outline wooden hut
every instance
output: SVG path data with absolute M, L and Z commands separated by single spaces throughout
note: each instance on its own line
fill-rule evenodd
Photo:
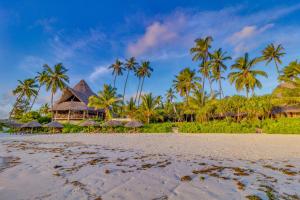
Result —
M 104 114 L 103 110 L 96 110 L 92 107 L 88 107 L 88 100 L 90 96 L 96 96 L 96 95 L 90 88 L 87 83 L 83 80 L 80 81 L 80 82 L 76 84 L 73 88 L 67 87 L 64 89 L 60 98 L 55 104 L 52 111 L 53 115 L 53 120 L 58 121 L 69 121 L 88 119 L 103 118 Z
M 289 106 L 282 106 L 274 107 L 272 110 L 272 117 L 275 118 L 284 116 L 285 117 L 291 117 L 300 118 L 300 105 L 291 105 Z

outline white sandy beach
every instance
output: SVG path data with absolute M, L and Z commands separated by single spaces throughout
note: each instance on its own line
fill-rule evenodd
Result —
M 204 134 L 194 135 L 180 134 L 95 134 L 91 135 L 83 134 L 69 134 L 63 135 L 9 136 L 0 138 L 0 199 L 8 200 L 13 199 L 162 199 L 244 199 L 251 194 L 266 200 L 272 195 L 278 199 L 300 199 L 300 136 L 295 135 L 223 134 Z

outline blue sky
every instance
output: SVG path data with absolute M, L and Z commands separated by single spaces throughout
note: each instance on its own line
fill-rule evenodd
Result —
M 299 58 L 300 34 L 300 5 L 299 1 L 264 0 L 255 2 L 249 1 L 222 0 L 218 1 L 194 1 L 190 0 L 180 1 L 176 0 L 168 1 L 157 0 L 147 1 L 127 1 L 123 0 L 117 1 L 90 1 L 28 0 L 24 1 L 0 0 L 0 118 L 6 116 L 14 101 L 11 91 L 17 84 L 17 80 L 32 77 L 41 69 L 42 65 L 46 63 L 50 65 L 61 62 L 69 69 L 70 86 L 84 78 L 95 92 L 99 91 L 104 83 L 111 83 L 113 78 L 107 68 L 117 58 L 124 59 L 131 56 L 135 56 L 140 60 L 149 60 L 154 70 L 152 77 L 146 80 L 144 91 L 153 93 L 162 96 L 171 85 L 175 74 L 185 67 L 197 68 L 197 63 L 192 62 L 189 50 L 195 38 L 210 35 L 214 37 L 213 50 L 222 47 L 234 58 L 249 52 L 251 57 L 258 56 L 263 48 L 271 41 L 276 44 L 280 43 L 285 47 L 287 54 L 283 59 L 284 65 L 293 60 Z M 270 93 L 277 83 L 275 69 L 273 65 L 266 66 L 262 63 L 256 67 L 266 70 L 269 75 L 268 79 L 261 79 L 264 86 L 262 90 L 255 90 L 257 94 Z M 137 80 L 131 75 L 128 86 L 128 96 L 134 95 L 137 85 Z M 43 92 L 39 98 L 36 106 L 49 101 L 49 93 Z M 236 93 L 235 89 L 226 82 L 224 82 L 225 95 Z M 121 92 L 125 77 L 118 78 L 119 91 Z M 229 60 L 228 65 L 233 63 Z

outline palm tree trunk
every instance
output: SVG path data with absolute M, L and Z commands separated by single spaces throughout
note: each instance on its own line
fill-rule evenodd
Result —
M 144 78 L 146 77 L 143 77 L 140 90 L 138 101 L 138 105 L 139 105 L 142 91 L 144 82 Z
M 14 105 L 10 113 L 9 118 L 10 120 L 11 118 L 11 117 L 17 105 L 21 98 L 24 94 L 24 92 L 18 96 L 15 103 L 14 104 Z
M 117 75 L 115 75 L 113 85 L 114 89 L 115 87 L 115 86 Z
M 131 71 L 128 70 L 125 82 L 124 86 L 123 95 L 123 103 L 124 105 L 124 101 L 126 89 L 128 79 L 129 73 Z
M 53 122 L 53 116 L 54 118 L 53 113 L 53 104 L 54 92 L 51 92 L 51 112 L 52 120 Z
M 41 84 L 38 89 L 37 94 L 34 98 L 32 103 L 30 107 L 30 111 L 31 111 L 36 100 L 41 88 Z
M 219 78 L 219 89 L 220 95 L 220 99 L 222 99 L 222 95 L 224 98 L 224 96 L 221 83 L 221 78 Z
M 136 104 L 137 99 L 138 97 L 140 85 L 141 80 L 140 77 L 138 83 L 137 94 L 136 92 L 134 103 Z
M 202 105 L 204 105 L 205 93 L 205 76 L 203 76 L 202 87 L 203 85 L 202 94 Z
M 212 82 L 210 77 L 208 75 L 208 79 L 210 87 L 210 96 L 213 97 L 214 93 L 212 87 Z
M 279 77 L 280 75 L 280 73 L 278 65 L 276 61 L 277 60 L 274 60 L 277 71 Z

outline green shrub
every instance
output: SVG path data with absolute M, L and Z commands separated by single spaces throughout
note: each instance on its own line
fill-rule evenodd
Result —
M 177 123 L 178 128 L 179 132 L 184 133 L 254 133 L 256 128 L 255 124 L 254 124 L 247 122 L 242 122 L 240 123 L 227 121 L 223 120 L 225 121 L 213 121 L 201 123 L 193 122 L 187 123 L 189 122 L 181 123 Z
M 29 111 L 31 112 L 24 113 L 21 118 L 20 121 L 24 123 L 26 123 L 32 121 L 38 121 L 38 120 L 41 116 L 38 112 L 34 111 Z
M 47 116 L 42 116 L 38 118 L 37 121 L 42 124 L 46 124 L 51 122 L 52 118 L 51 120 L 51 117 Z
M 171 123 L 153 123 L 151 124 L 146 124 L 142 127 L 137 130 L 138 132 L 145 133 L 168 133 L 172 132 L 172 130 L 173 124 Z
M 85 129 L 82 127 L 77 125 L 66 123 L 68 124 L 64 124 L 64 128 L 62 129 L 62 133 L 79 133 L 83 131 Z
M 262 121 L 262 128 L 264 133 L 270 133 L 289 134 L 300 134 L 300 119 L 294 118 L 280 118 L 276 120 L 270 120 L 270 119 Z

